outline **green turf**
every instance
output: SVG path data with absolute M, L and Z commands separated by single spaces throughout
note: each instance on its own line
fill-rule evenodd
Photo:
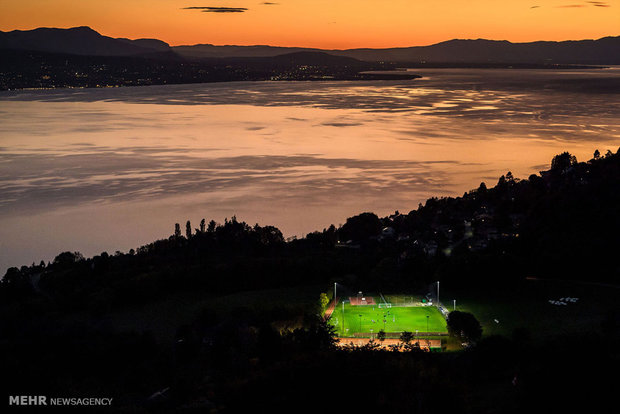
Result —
M 343 327 L 343 311 L 342 304 L 338 305 L 330 318 L 330 322 L 335 328 L 339 336 L 349 337 L 359 333 L 368 334 L 372 331 L 376 333 L 385 327 L 385 333 L 396 333 L 405 331 L 416 332 L 447 332 L 446 321 L 438 310 L 434 307 L 394 307 L 387 309 L 372 305 L 354 306 L 347 303 L 344 307 L 344 331 Z M 383 321 L 385 316 L 385 326 Z
M 581 335 L 592 332 L 606 333 L 601 329 L 601 323 L 618 308 L 618 296 L 620 289 L 610 286 L 602 286 L 575 281 L 543 280 L 538 281 L 524 280 L 519 282 L 515 282 L 500 289 L 494 289 L 493 285 L 456 289 L 444 288 L 443 292 L 444 303 L 449 311 L 453 309 L 452 299 L 456 299 L 456 310 L 472 313 L 481 323 L 484 336 L 499 335 L 511 337 L 516 328 L 526 328 L 533 340 L 545 339 L 559 335 Z M 557 300 L 563 297 L 577 297 L 580 301 L 562 306 L 555 306 L 549 303 L 550 299 Z

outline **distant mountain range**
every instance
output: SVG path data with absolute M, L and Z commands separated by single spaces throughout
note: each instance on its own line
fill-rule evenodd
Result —
M 18 30 L 7 32 L 0 31 L 0 49 L 26 50 L 53 53 L 57 53 L 92 56 L 133 56 L 170 51 L 170 46 L 161 40 L 153 39 L 141 39 L 133 40 L 122 38 L 113 38 L 102 35 L 88 27 L 77 27 L 69 29 L 41 28 L 25 31 Z
M 474 40 L 452 40 L 428 46 L 406 47 L 405 48 L 329 50 L 306 48 L 263 46 L 216 46 L 208 44 L 170 47 L 167 43 L 156 39 L 140 39 L 134 40 L 106 37 L 86 26 L 67 29 L 41 28 L 25 31 L 0 32 L 0 49 L 27 50 L 45 52 L 92 56 L 140 56 L 165 52 L 173 52 L 176 56 L 192 60 L 232 58 L 263 58 L 301 52 L 323 52 L 330 55 L 347 57 L 365 61 L 381 61 L 408 64 L 492 64 L 496 63 L 513 64 L 620 64 L 620 37 L 606 37 L 596 40 L 588 40 L 553 42 L 544 41 L 525 43 L 515 43 L 480 39 Z
M 330 50 L 284 47 L 260 46 L 217 46 L 205 44 L 190 46 L 179 46 L 171 48 L 177 53 L 188 58 L 240 57 L 244 56 L 265 57 L 304 51 L 321 51 L 334 55 L 350 57 L 365 61 L 381 61 L 411 63 L 522 63 L 541 64 L 545 63 L 560 64 L 620 64 L 620 36 L 618 37 L 607 37 L 595 40 L 552 42 L 513 43 L 506 41 L 497 41 L 480 39 L 474 40 L 452 40 L 428 46 L 407 47 L 403 48 Z

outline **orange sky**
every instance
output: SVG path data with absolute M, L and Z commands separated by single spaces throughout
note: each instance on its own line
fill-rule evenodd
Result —
M 260 44 L 330 48 L 383 47 L 425 45 L 455 38 L 481 38 L 516 41 L 587 39 L 620 34 L 620 0 L 596 1 L 548 0 L 269 0 L 275 4 L 268 5 L 256 0 L 0 0 L 0 30 L 29 29 L 40 27 L 58 27 L 89 26 L 103 34 L 114 37 L 140 38 L 145 37 L 159 38 L 173 45 L 204 43 L 249 45 Z M 240 7 L 248 10 L 240 13 L 219 13 L 182 9 L 189 6 L 200 7 Z

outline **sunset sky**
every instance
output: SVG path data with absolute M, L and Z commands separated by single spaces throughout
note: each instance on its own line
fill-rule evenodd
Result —
M 455 38 L 482 38 L 520 42 L 540 40 L 562 40 L 596 38 L 620 34 L 620 0 L 595 1 L 549 0 L 275 0 L 265 2 L 248 0 L 0 0 L 0 31 L 32 29 L 38 27 L 60 27 L 89 26 L 103 34 L 114 37 L 143 38 L 158 38 L 174 45 L 203 43 L 248 45 L 259 44 L 329 48 L 381 47 L 425 45 Z

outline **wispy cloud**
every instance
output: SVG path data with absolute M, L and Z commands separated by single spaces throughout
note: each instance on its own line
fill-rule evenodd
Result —
M 611 6 L 609 3 L 600 1 L 586 1 L 585 3 L 579 4 L 573 4 L 556 6 L 556 8 L 582 8 L 591 6 L 596 7 L 601 7 L 606 8 Z
M 530 9 L 540 8 L 542 6 L 534 5 L 536 6 L 531 6 Z
M 240 13 L 244 12 L 248 10 L 247 8 L 239 7 L 223 7 L 201 6 L 188 6 L 181 9 L 188 10 L 197 10 L 202 12 L 221 13 Z
M 259 4 L 263 5 L 278 5 L 281 3 L 271 2 L 263 2 Z

